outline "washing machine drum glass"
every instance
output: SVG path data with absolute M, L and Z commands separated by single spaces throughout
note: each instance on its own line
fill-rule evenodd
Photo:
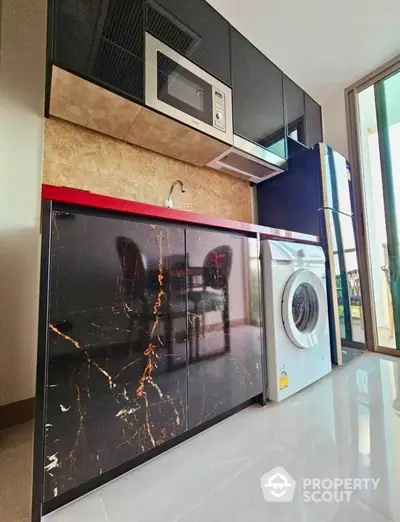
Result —
M 327 299 L 324 284 L 316 274 L 308 270 L 299 270 L 290 277 L 285 287 L 282 302 L 282 315 L 285 331 L 293 343 L 300 348 L 311 348 L 318 345 L 327 328 Z
M 292 310 L 293 318 L 296 328 L 301 332 L 312 332 L 317 324 L 319 312 L 318 297 L 316 291 L 310 284 L 305 282 L 306 283 L 300 283 L 295 290 L 292 299 Z

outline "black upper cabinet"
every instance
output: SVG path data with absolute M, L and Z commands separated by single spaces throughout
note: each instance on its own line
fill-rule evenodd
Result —
M 205 70 L 210 74 L 230 86 L 231 75 L 230 70 L 229 31 L 229 23 L 211 7 L 208 3 L 203 0 L 146 0 L 146 29 L 157 38 Z
M 284 122 L 283 97 L 283 83 L 282 72 L 271 62 L 264 55 L 236 30 L 232 27 L 231 32 L 232 86 L 233 94 L 234 133 L 266 148 L 272 152 L 282 157 L 286 156 L 286 148 Z
M 305 104 L 306 126 L 306 145 L 309 147 L 313 147 L 315 144 L 323 141 L 322 121 L 321 106 L 316 102 L 309 96 L 305 93 Z
M 144 5 L 142 0 L 54 0 L 54 63 L 62 68 L 92 80 L 116 92 L 140 102 L 144 102 Z
M 144 103 L 144 81 L 145 29 L 169 46 L 227 85 L 232 86 L 234 127 L 235 134 L 260 145 L 282 157 L 287 157 L 286 135 L 310 147 L 322 140 L 321 108 L 263 54 L 236 30 L 204 0 L 50 0 L 49 5 L 49 33 L 53 38 L 52 55 L 54 64 L 132 100 Z
M 306 144 L 305 119 L 305 109 L 304 92 L 294 82 L 284 75 L 283 83 L 284 87 L 285 113 L 285 123 L 287 136 L 303 144 Z

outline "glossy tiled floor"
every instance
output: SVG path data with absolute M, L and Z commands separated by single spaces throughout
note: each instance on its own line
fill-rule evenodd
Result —
M 87 496 L 45 517 L 45 522 L 179 522 L 257 522 L 261 520 L 276 521 L 347 521 L 380 522 L 400 520 L 400 359 L 364 354 L 355 358 L 346 366 L 283 403 L 262 408 L 255 406 L 243 411 Z M 349 501 L 304 503 L 302 480 L 306 478 L 380 478 L 378 488 L 354 491 Z M 276 466 L 282 466 L 297 480 L 293 503 L 268 503 L 263 499 L 259 477 Z

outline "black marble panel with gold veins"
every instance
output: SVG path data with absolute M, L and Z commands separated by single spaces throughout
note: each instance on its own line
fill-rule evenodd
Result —
M 54 211 L 52 218 L 49 360 L 46 421 L 44 501 L 49 500 L 139 455 L 184 432 L 187 428 L 186 310 L 185 279 L 178 273 L 171 281 L 168 274 L 171 267 L 185 267 L 184 230 L 176 226 L 60 211 Z

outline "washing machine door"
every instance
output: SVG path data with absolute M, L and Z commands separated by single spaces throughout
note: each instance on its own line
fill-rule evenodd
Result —
M 299 270 L 290 277 L 284 289 L 282 301 L 282 315 L 285 330 L 290 339 L 297 347 L 306 349 L 315 347 L 320 341 L 325 332 L 327 323 L 327 298 L 325 288 L 322 282 L 315 273 L 308 270 Z

